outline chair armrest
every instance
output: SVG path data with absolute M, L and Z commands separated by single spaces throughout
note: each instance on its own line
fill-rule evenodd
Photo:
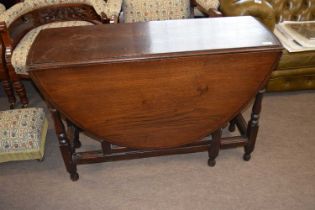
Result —
M 210 17 L 218 17 L 222 16 L 222 13 L 217 10 L 219 6 L 219 0 L 193 0 L 193 4 L 196 5 L 199 10 L 206 15 L 208 15 Z
M 24 0 L 26 1 L 16 4 L 5 12 L 0 15 L 0 21 L 4 21 L 8 27 L 17 19 L 21 16 L 30 12 L 34 10 L 51 6 L 78 4 L 83 4 L 88 5 L 94 8 L 95 12 L 101 17 L 110 19 L 114 16 L 118 17 L 121 9 L 122 0 L 107 0 L 107 3 L 103 0 L 54 0 L 56 1 L 39 0 L 35 1 L 31 0 Z
M 264 0 L 220 0 L 220 11 L 226 16 L 245 16 L 247 15 L 255 17 L 259 20 L 267 27 L 268 27 L 272 32 L 275 26 L 275 15 L 273 7 L 266 1 Z

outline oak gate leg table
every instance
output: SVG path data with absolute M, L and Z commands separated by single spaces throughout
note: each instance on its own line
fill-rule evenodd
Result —
M 208 150 L 209 156 L 208 164 L 213 167 L 220 148 L 245 146 L 244 160 L 249 160 L 255 145 L 264 86 L 272 70 L 276 67 L 282 48 L 277 39 L 262 25 L 256 19 L 249 17 L 228 17 L 223 18 L 156 21 L 141 23 L 103 25 L 50 29 L 40 32 L 31 49 L 27 60 L 30 76 L 49 105 L 53 117 L 63 159 L 72 180 L 78 180 L 77 164 L 83 164 L 162 155 L 204 151 Z M 80 147 L 79 134 L 80 130 L 100 141 L 101 151 L 76 152 L 76 148 Z M 242 109 L 255 97 L 251 118 L 247 125 L 241 114 Z M 223 138 L 221 129 L 229 122 L 231 131 L 237 127 L 241 136 Z M 200 140 L 211 134 L 212 140 Z M 116 144 L 120 147 L 111 147 Z

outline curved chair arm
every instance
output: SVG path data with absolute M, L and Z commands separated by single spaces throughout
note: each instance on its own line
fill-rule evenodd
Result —
M 107 0 L 107 3 L 103 0 L 57 0 L 53 1 L 41 0 L 33 1 L 35 0 L 24 0 L 26 1 L 16 4 L 4 13 L 0 15 L 0 21 L 4 21 L 8 27 L 18 18 L 23 15 L 34 10 L 50 6 L 64 5 L 68 4 L 83 4 L 88 5 L 93 7 L 95 11 L 100 17 L 109 19 L 113 19 L 113 17 L 118 17 L 121 9 L 122 0 Z
M 273 8 L 266 0 L 220 0 L 220 11 L 226 16 L 245 16 L 247 15 L 255 17 L 271 30 L 273 31 L 275 24 L 275 16 Z

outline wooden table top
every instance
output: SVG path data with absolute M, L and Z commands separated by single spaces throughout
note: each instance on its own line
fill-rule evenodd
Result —
M 113 144 L 134 148 L 157 148 L 174 147 L 191 143 L 197 141 L 223 126 L 244 108 L 266 82 L 281 54 L 282 47 L 275 37 L 255 19 L 250 17 L 235 17 L 229 18 L 194 19 L 123 24 L 51 29 L 40 32 L 31 49 L 27 61 L 31 78 L 47 101 L 73 123 L 97 139 L 104 139 Z
M 90 26 L 48 29 L 41 31 L 33 45 L 29 53 L 27 62 L 30 69 L 48 68 L 69 65 L 112 62 L 142 59 L 178 56 L 190 56 L 194 55 L 233 51 L 241 50 L 242 52 L 260 49 L 261 50 L 268 48 L 279 48 L 280 44 L 276 38 L 257 21 L 254 18 L 247 16 L 235 17 L 193 19 L 162 21 L 153 21 L 142 23 L 114 24 Z

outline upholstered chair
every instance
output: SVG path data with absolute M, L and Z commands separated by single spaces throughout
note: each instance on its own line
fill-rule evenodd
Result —
M 3 68 L 1 68 L 3 64 L 2 65 L 2 60 L 4 59 L 0 59 L 0 80 L 2 84 L 3 89 L 5 89 L 7 94 L 7 95 L 11 93 L 12 95 L 13 91 L 13 90 L 9 84 L 10 79 L 8 73 L 9 72 L 4 71 Z M 6 9 L 4 5 L 0 3 L 0 16 Z M 2 47 L 2 42 L 0 42 L 0 57 L 3 58 Z M 11 108 L 13 108 L 12 104 L 10 107 Z M 1 87 L 0 90 L 1 92 Z
M 156 20 L 165 20 L 176 19 L 193 18 L 195 15 L 195 11 L 199 11 L 205 15 L 210 16 L 218 16 L 217 9 L 219 5 L 219 0 L 123 0 L 122 11 L 120 18 L 120 22 L 130 23 L 131 22 L 142 22 Z
M 233 16 L 248 15 L 256 17 L 259 20 L 272 31 L 277 23 L 284 21 L 315 21 L 315 0 L 246 0 L 235 1 L 233 0 L 220 0 L 220 10 L 224 16 Z M 293 52 L 284 51 L 278 66 L 272 73 L 271 77 L 267 85 L 267 91 L 285 91 L 298 90 L 315 89 L 315 51 Z
M 40 31 L 49 28 L 79 26 L 97 24 L 101 24 L 111 22 L 117 22 L 117 18 L 121 8 L 121 0 L 93 0 L 25 0 L 24 2 L 18 3 L 0 15 L 0 29 L 2 46 L 2 65 L 0 71 L 5 72 L 9 75 L 10 80 L 5 79 L 3 82 L 5 90 L 8 96 L 12 108 L 16 101 L 14 94 L 12 91 L 12 86 L 19 97 L 23 106 L 27 106 L 28 102 L 25 89 L 20 79 L 28 78 L 26 63 L 27 56 L 33 42 Z
M 27 108 L 25 109 L 18 109 L 6 111 L 0 111 L 0 163 L 4 162 L 22 160 L 28 160 L 33 159 L 42 160 L 44 156 L 45 143 L 46 139 L 46 135 L 48 126 L 44 111 L 42 108 Z

